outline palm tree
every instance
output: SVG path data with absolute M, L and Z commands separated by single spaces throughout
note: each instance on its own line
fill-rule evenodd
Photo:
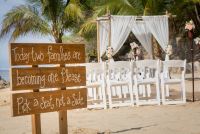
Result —
M 44 34 L 45 36 L 49 35 L 53 37 L 56 43 L 62 43 L 62 38 L 65 32 L 73 31 L 73 27 L 74 27 L 80 22 L 83 17 L 83 13 L 80 6 L 80 2 L 77 0 L 27 0 L 27 4 L 18 6 L 10 10 L 4 17 L 0 34 L 0 39 L 9 33 L 11 33 L 11 35 L 10 40 L 13 41 L 19 37 L 22 36 L 26 35 L 28 33 L 39 34 L 43 36 Z

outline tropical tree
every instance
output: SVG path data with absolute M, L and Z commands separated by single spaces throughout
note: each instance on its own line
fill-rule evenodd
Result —
M 21 36 L 23 36 L 29 33 L 35 34 L 39 34 L 43 36 L 51 36 L 54 38 L 55 42 L 60 43 L 62 42 L 62 38 L 65 32 L 69 32 L 74 30 L 72 29 L 83 19 L 84 15 L 81 8 L 80 3 L 80 1 L 76 0 L 26 0 L 27 4 L 15 7 L 9 11 L 8 12 L 4 17 L 1 30 L 0 35 L 1 38 L 8 34 L 8 33 L 12 33 L 11 34 L 10 40 L 14 40 Z

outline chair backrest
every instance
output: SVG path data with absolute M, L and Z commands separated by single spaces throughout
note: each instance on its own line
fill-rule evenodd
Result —
M 174 75 L 181 72 L 180 71 L 181 69 L 182 74 L 185 74 L 186 68 L 186 60 L 169 60 L 165 61 L 162 61 L 163 71 L 165 74 L 167 72 L 168 75 L 170 72 L 173 72 Z M 172 78 L 172 73 L 171 76 Z
M 159 66 L 159 60 L 138 60 L 140 61 L 135 61 L 135 65 L 139 68 L 143 68 L 147 67 L 152 68 L 158 68 Z
M 129 61 L 117 61 L 115 62 L 109 62 L 108 65 L 108 76 L 110 80 L 126 80 L 130 78 L 129 75 L 131 72 L 131 62 Z
M 140 61 L 136 61 L 131 64 L 133 64 L 133 68 L 135 68 L 134 70 L 134 74 L 135 74 L 137 78 L 143 79 L 148 78 L 152 78 L 157 77 L 160 72 L 160 61 L 158 60 L 138 60 Z
M 166 61 L 162 61 L 163 67 L 170 68 L 170 67 L 179 68 L 184 68 L 184 72 L 186 68 L 186 60 L 168 60 Z
M 106 69 L 105 68 L 105 63 L 101 62 L 103 63 L 88 63 L 84 64 L 86 65 L 86 68 L 87 80 L 93 82 L 101 80 L 104 80 L 105 78 Z

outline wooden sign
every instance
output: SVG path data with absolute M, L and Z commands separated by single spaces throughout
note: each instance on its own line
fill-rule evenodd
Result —
M 11 57 L 11 66 L 20 65 L 30 65 L 49 64 L 59 64 L 78 63 L 84 63 L 85 61 L 85 48 L 84 44 L 63 44 L 43 43 L 39 43 L 41 44 L 35 43 L 11 43 L 10 49 Z
M 81 86 L 85 86 L 86 84 L 86 70 L 84 66 L 71 66 L 69 67 L 49 67 L 33 68 L 12 68 L 12 90 L 21 90 L 34 89 L 51 88 L 55 88 L 60 87 L 58 88 L 64 87 Z
M 68 133 L 67 116 L 67 110 L 72 109 L 83 108 L 87 107 L 87 88 L 80 88 L 79 86 L 86 86 L 86 70 L 85 66 L 72 66 L 72 65 L 65 67 L 65 64 L 81 63 L 85 63 L 85 48 L 84 44 L 71 44 L 49 43 L 10 43 L 10 56 L 11 66 L 18 66 L 11 68 L 11 84 L 12 90 L 33 90 L 33 92 L 20 93 L 16 93 L 12 94 L 12 115 L 15 116 L 28 115 L 32 114 L 32 134 L 41 134 L 41 126 L 40 113 L 59 111 L 59 126 L 60 134 L 64 134 Z M 45 88 L 59 88 L 59 90 L 49 91 L 44 91 L 40 92 L 39 88 L 40 90 Z M 39 67 L 43 64 L 55 64 L 61 67 L 54 67 L 47 65 L 50 67 Z M 71 87 L 73 86 L 78 87 L 75 89 L 66 89 L 66 87 Z M 31 67 L 24 66 L 22 65 L 31 65 Z M 19 66 L 23 66 L 23 67 L 19 68 Z
M 50 91 L 38 92 L 20 93 L 12 94 L 12 100 L 13 116 L 27 115 L 41 113 L 57 111 L 64 110 L 74 109 L 79 108 L 83 108 L 87 107 L 87 89 L 83 88 L 81 89 L 74 89 L 62 90 Z

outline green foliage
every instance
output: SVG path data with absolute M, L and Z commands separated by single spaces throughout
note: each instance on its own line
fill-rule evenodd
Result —
M 30 32 L 45 35 L 50 35 L 54 37 L 56 43 L 57 42 L 62 42 L 62 37 L 65 31 L 70 31 L 82 20 L 84 16 L 82 10 L 80 6 L 80 2 L 77 0 L 65 1 L 67 0 L 27 0 L 27 4 L 16 7 L 12 9 L 4 16 L 2 28 L 0 33 L 0 37 L 2 37 L 6 35 L 11 32 L 11 39 L 14 40 L 20 36 L 25 35 Z
M 0 36 L 1 37 L 5 36 L 7 34 L 11 31 L 12 31 L 11 40 L 15 40 L 17 38 L 22 35 L 25 35 L 30 32 L 35 33 L 33 34 L 39 33 L 43 35 L 48 35 L 50 32 L 49 25 L 46 21 L 39 17 L 39 14 L 35 8 L 30 6 L 21 5 L 21 6 L 16 7 L 11 10 L 6 14 L 4 19 L 3 22 L 1 31 Z

